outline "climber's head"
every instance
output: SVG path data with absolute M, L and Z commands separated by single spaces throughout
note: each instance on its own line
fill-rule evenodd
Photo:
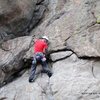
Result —
M 42 39 L 46 39 L 44 40 L 49 41 L 49 38 L 47 36 L 43 36 Z
M 46 40 L 44 41 L 48 43 L 49 43 L 49 38 L 46 36 L 42 36 L 42 39 Z

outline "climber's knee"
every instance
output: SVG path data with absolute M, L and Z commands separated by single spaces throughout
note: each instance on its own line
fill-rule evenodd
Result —
M 41 60 L 43 61 L 41 62 L 45 62 L 46 60 L 46 58 L 44 56 Z

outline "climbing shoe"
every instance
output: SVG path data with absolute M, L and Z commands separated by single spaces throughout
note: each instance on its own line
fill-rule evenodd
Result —
M 52 72 L 48 72 L 47 74 L 50 78 L 52 76 Z
M 29 80 L 30 83 L 35 81 L 35 76 L 34 78 L 31 79 L 30 77 Z
M 34 79 L 29 79 L 30 84 L 32 82 L 34 82 Z

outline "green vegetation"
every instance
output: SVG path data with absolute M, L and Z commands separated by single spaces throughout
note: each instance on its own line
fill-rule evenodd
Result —
M 97 23 L 100 24 L 100 16 L 98 16 L 97 19 Z

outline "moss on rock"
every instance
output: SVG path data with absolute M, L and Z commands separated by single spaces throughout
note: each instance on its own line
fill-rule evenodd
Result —
M 98 16 L 97 19 L 97 23 L 100 24 L 100 16 Z

